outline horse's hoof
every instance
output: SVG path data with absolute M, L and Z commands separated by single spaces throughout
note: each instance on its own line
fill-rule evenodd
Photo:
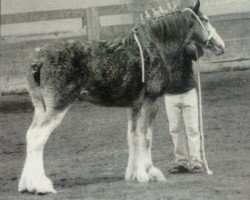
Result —
M 133 178 L 133 171 L 128 171 L 127 169 L 125 176 L 125 180 L 127 181 L 131 181 Z
M 157 168 L 153 166 L 149 169 L 148 173 L 150 178 L 150 180 L 156 181 L 165 182 L 167 181 L 165 177 L 161 171 L 162 170 L 160 170 Z
M 18 191 L 24 193 L 22 192 L 27 192 L 32 194 L 35 193 L 41 195 L 45 194 L 50 193 L 56 194 L 57 192 L 53 187 L 52 181 L 48 178 L 46 176 L 43 176 L 39 177 L 22 177 L 20 181 L 19 180 Z
M 145 172 L 141 172 L 137 173 L 136 180 L 137 178 L 137 182 L 138 181 L 141 183 L 145 183 L 150 181 L 150 179 L 149 175 Z

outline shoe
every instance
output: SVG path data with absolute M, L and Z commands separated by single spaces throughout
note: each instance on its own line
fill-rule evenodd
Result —
M 203 172 L 202 166 L 198 164 L 194 164 L 189 170 L 190 173 L 199 173 Z
M 169 170 L 169 173 L 173 174 L 184 173 L 189 173 L 189 169 L 186 167 L 181 165 L 177 165 L 173 167 L 173 168 Z

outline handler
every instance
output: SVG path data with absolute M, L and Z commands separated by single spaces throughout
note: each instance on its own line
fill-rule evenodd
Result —
M 175 164 L 173 168 L 168 171 L 171 173 L 197 173 L 202 172 L 201 147 L 198 116 L 198 101 L 197 92 L 195 88 L 196 84 L 193 75 L 193 69 L 192 60 L 197 60 L 197 57 L 203 56 L 204 52 L 202 48 L 191 44 L 181 52 L 178 56 L 178 63 L 174 63 L 173 67 L 171 70 L 171 77 L 172 83 L 170 91 L 165 95 L 165 102 L 166 110 L 169 122 L 169 129 L 173 140 L 174 148 Z

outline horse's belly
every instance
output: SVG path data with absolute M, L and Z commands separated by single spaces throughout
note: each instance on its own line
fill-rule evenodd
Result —
M 115 99 L 111 97 L 111 98 L 99 96 L 95 94 L 96 95 L 92 95 L 88 92 L 83 92 L 85 93 L 81 93 L 80 97 L 80 101 L 85 101 L 98 105 L 110 107 L 129 107 L 133 105 L 133 100 L 131 99 L 123 98 L 119 98 Z
M 100 85 L 93 85 L 83 88 L 88 92 L 83 94 L 81 98 L 83 100 L 84 100 L 97 104 L 101 105 L 112 106 L 124 107 L 131 106 L 136 99 L 138 99 L 139 96 L 142 88 L 140 84 L 130 83 L 132 84 L 120 85 L 116 87 L 115 87 L 104 85 L 106 86 Z

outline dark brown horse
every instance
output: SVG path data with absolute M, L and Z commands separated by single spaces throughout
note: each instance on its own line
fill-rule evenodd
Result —
M 199 0 L 195 8 L 175 12 L 151 19 L 136 28 L 130 33 L 108 42 L 100 42 L 92 45 L 75 41 L 51 44 L 35 51 L 28 77 L 31 99 L 35 109 L 33 121 L 27 132 L 27 155 L 18 190 L 41 193 L 56 192 L 51 181 L 45 174 L 43 163 L 43 149 L 51 133 L 60 123 L 74 100 L 78 98 L 82 89 L 87 90 L 95 103 L 110 106 L 120 106 L 128 108 L 128 137 L 129 155 L 128 164 L 125 176 L 126 180 L 136 179 L 140 182 L 147 182 L 151 180 L 165 181 L 165 177 L 160 170 L 153 166 L 151 155 L 152 136 L 151 125 L 155 114 L 154 103 L 157 98 L 168 92 L 169 88 L 176 82 L 169 77 L 173 65 L 182 60 L 177 56 L 186 46 L 192 43 L 211 49 L 216 53 L 221 53 L 224 48 L 224 43 L 209 22 L 207 17 L 199 11 Z M 134 37 L 136 35 L 139 39 L 143 50 L 145 66 L 145 81 L 143 84 L 139 49 Z

